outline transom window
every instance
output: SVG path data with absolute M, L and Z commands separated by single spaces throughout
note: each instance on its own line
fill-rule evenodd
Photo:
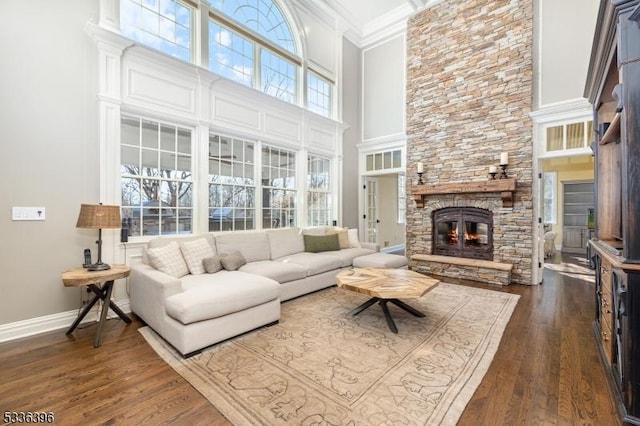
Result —
M 192 130 L 177 126 L 138 118 L 123 116 L 121 120 L 121 193 L 122 218 L 127 223 L 130 236 L 164 235 L 168 234 L 191 233 L 193 228 L 192 157 Z
M 191 61 L 193 7 L 183 2 L 176 0 L 121 0 L 121 26 L 123 35 L 141 43 L 157 49 L 185 61 Z
M 290 52 L 295 53 L 293 38 L 291 30 L 283 14 L 276 4 L 270 0 L 209 0 L 211 7 L 218 10 L 228 17 L 242 24 L 262 37 Z
M 209 25 L 209 69 L 232 80 L 242 83 L 249 86 L 253 86 L 254 64 L 254 43 L 244 38 L 225 27 L 215 22 L 211 21 Z
M 587 121 L 585 122 L 579 122 L 550 127 L 546 128 L 546 152 L 555 151 L 584 148 L 588 147 L 593 139 L 593 121 Z
M 402 167 L 402 159 L 401 161 L 402 154 L 402 150 L 394 150 L 392 151 L 387 151 L 370 154 L 366 155 L 366 171 L 376 171 L 380 170 L 393 169 Z
M 271 52 L 262 48 L 261 63 L 261 68 L 262 90 L 263 92 L 285 101 L 292 103 L 296 103 L 297 99 L 297 69 L 294 64 Z
M 138 42 L 185 61 L 199 64 L 224 77 L 254 88 L 289 103 L 300 104 L 306 100 L 306 107 L 313 112 L 331 118 L 333 81 L 303 66 L 304 61 L 296 50 L 296 44 L 291 25 L 275 0 L 209 0 L 208 4 L 189 0 L 120 0 L 120 25 L 122 34 Z M 195 24 L 198 10 L 209 17 L 201 26 Z M 201 49 L 196 50 L 194 40 L 201 41 Z M 203 52 L 203 57 L 197 57 L 196 52 Z
M 307 77 L 307 108 L 312 111 L 324 116 L 330 116 L 331 112 L 331 85 L 327 80 L 312 72 L 308 72 Z

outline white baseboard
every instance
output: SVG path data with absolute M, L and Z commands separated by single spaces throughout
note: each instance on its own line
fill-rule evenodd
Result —
M 35 335 L 46 332 L 60 329 L 69 328 L 78 315 L 80 310 L 74 310 L 40 317 L 38 317 L 26 320 L 0 325 L 0 342 L 5 342 Z M 80 324 L 97 321 L 99 317 L 98 315 L 99 311 L 97 306 L 94 306 Z M 124 300 L 120 300 L 116 302 L 119 308 L 127 314 L 131 312 L 130 308 L 129 299 Z M 107 318 L 113 318 L 118 316 L 110 310 Z

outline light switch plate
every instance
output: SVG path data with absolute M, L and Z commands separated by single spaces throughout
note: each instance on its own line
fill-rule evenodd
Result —
M 12 207 L 12 220 L 17 221 L 32 221 L 45 220 L 46 216 L 46 212 L 45 207 Z

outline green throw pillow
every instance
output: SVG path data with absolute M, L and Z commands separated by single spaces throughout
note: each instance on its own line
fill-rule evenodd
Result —
M 315 253 L 326 251 L 336 251 L 340 250 L 339 239 L 338 233 L 331 235 L 325 235 L 321 236 L 311 235 L 303 235 L 305 251 Z

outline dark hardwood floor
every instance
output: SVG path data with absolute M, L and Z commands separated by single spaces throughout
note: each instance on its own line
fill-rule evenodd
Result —
M 596 347 L 592 326 L 594 303 L 592 277 L 582 265 L 580 257 L 564 256 L 565 264 L 559 255 L 545 271 L 544 284 L 534 287 L 514 285 L 504 288 L 482 285 L 477 286 L 521 295 L 491 367 L 461 417 L 458 425 L 616 425 L 620 423 Z M 142 324 L 136 317 L 130 326 L 116 319 L 108 320 L 101 348 L 92 348 L 95 326 L 80 328 L 70 337 L 62 330 L 0 344 L 0 411 L 54 412 L 56 423 L 67 425 L 86 424 L 160 425 L 224 425 L 229 423 L 212 405 L 156 355 L 136 330 Z

